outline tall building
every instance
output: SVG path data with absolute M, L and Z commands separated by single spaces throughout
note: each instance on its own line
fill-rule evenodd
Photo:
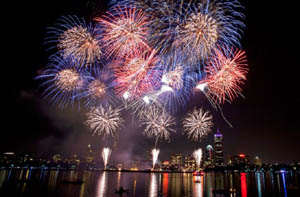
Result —
M 205 158 L 204 162 L 205 166 L 210 166 L 214 164 L 214 150 L 212 145 L 207 145 L 205 151 Z
M 214 136 L 214 144 L 215 156 L 214 161 L 216 166 L 224 165 L 224 161 L 223 148 L 223 135 L 219 132 L 219 128 L 217 132 Z
M 182 159 L 182 154 L 172 154 L 170 158 L 170 164 L 174 167 L 178 169 L 181 168 L 182 164 L 183 164 Z
M 193 170 L 196 169 L 196 162 L 193 156 L 191 155 L 187 155 L 185 156 L 184 165 L 185 169 L 189 170 Z

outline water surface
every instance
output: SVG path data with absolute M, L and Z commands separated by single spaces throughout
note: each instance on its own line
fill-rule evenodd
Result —
M 34 170 L 24 169 L 22 170 L 0 170 L 0 197 L 7 197 L 17 196 L 28 197 L 83 197 L 113 197 L 121 195 L 115 193 L 116 189 L 122 186 L 126 189 L 130 189 L 128 193 L 124 193 L 122 196 L 144 197 L 175 196 L 173 197 L 214 196 L 240 196 L 244 197 L 261 196 L 300 196 L 299 187 L 299 174 L 293 172 L 273 173 L 254 172 L 250 173 L 241 173 L 237 172 L 231 173 L 206 173 L 201 177 L 194 176 L 189 173 L 147 173 L 125 172 L 82 171 L 43 170 Z M 83 184 L 63 184 L 64 180 L 74 181 L 79 180 L 83 180 Z M 233 192 L 225 194 L 219 193 L 214 193 L 216 190 L 220 192 L 223 190 Z

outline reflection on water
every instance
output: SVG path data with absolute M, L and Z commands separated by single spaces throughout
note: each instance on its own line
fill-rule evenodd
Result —
M 241 173 L 240 177 L 241 181 L 241 196 L 243 197 L 247 197 L 247 186 L 246 173 Z
M 151 177 L 149 187 L 149 197 L 157 197 L 158 191 L 157 176 L 157 174 L 153 173 L 151 173 Z
M 98 185 L 97 188 L 98 193 L 95 195 L 98 197 L 102 197 L 106 196 L 107 184 L 107 172 L 103 172 L 99 179 Z
M 205 173 L 204 176 L 194 176 L 190 173 L 145 173 L 123 172 L 81 171 L 38 170 L 22 169 L 18 170 L 0 170 L 0 196 L 9 196 L 36 197 L 43 196 L 72 197 L 109 197 L 118 196 L 114 191 L 121 186 L 130 191 L 119 196 L 130 196 L 137 197 L 141 196 L 158 197 L 165 197 L 169 196 L 180 197 L 187 196 L 192 197 L 233 196 L 243 196 L 241 197 L 257 196 L 261 197 L 266 196 L 300 196 L 299 187 L 299 173 L 290 172 L 270 173 L 257 172 L 255 173 L 240 173 L 236 172 L 232 173 Z M 71 181 L 82 180 L 83 184 L 64 184 L 62 180 L 69 180 Z

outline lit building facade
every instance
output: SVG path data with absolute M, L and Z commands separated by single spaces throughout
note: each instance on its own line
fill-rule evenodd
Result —
M 172 154 L 170 158 L 170 163 L 173 169 L 180 169 L 182 167 L 183 163 L 182 158 L 182 154 Z
M 204 165 L 207 167 L 212 166 L 214 163 L 214 150 L 212 145 L 207 145 L 205 150 L 205 154 Z
M 220 166 L 224 165 L 224 161 L 223 148 L 223 136 L 219 131 L 218 129 L 218 131 L 214 136 L 214 147 L 215 153 L 214 162 L 216 166 Z
M 263 165 L 262 164 L 262 161 L 260 157 L 256 156 L 253 161 L 253 164 L 259 166 Z
M 232 156 L 230 159 L 229 163 L 232 165 L 249 165 L 250 163 L 250 157 L 247 155 L 243 154 L 239 154 L 239 155 Z
M 187 170 L 195 170 L 196 168 L 196 162 L 193 156 L 191 155 L 186 155 L 184 161 L 184 168 Z

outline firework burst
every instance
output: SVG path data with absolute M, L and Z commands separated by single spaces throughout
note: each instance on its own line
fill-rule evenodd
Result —
M 194 3 L 182 4 L 184 6 L 179 6 L 178 14 L 176 16 L 177 18 L 172 26 L 176 27 L 168 31 L 173 35 L 174 41 L 171 48 L 177 50 L 186 56 L 189 64 L 193 64 L 199 61 L 202 61 L 208 58 L 213 50 L 217 45 L 222 46 L 229 45 L 240 46 L 240 41 L 241 35 L 244 25 L 242 21 L 244 17 L 238 10 L 242 8 L 239 2 L 235 0 L 222 2 L 213 0 L 214 1 L 195 1 Z
M 106 137 L 110 136 L 113 137 L 117 136 L 116 130 L 121 126 L 124 120 L 121 117 L 120 109 L 112 109 L 111 105 L 106 108 L 102 107 L 104 106 L 98 106 L 100 107 L 92 108 L 87 114 L 87 120 L 86 122 L 89 127 L 93 130 L 93 134 L 96 135 L 103 135 L 101 136 Z
M 85 100 L 85 105 L 88 106 L 92 107 L 96 107 L 101 105 L 106 106 L 110 104 L 115 105 L 116 101 L 114 93 L 113 81 L 114 79 L 113 74 L 110 70 L 106 69 L 100 69 L 96 68 L 92 70 L 91 75 L 88 79 L 85 87 L 84 90 L 80 96 L 80 98 L 84 98 Z
M 175 125 L 175 119 L 164 111 L 155 105 L 151 105 L 142 112 L 142 114 L 140 114 L 142 125 L 146 125 L 145 126 L 144 132 L 146 136 L 151 137 L 156 137 L 156 139 L 164 139 L 169 141 L 170 139 L 170 132 L 175 132 L 175 130 L 171 128 L 173 127 L 171 126 Z
M 161 79 L 162 87 L 172 90 L 173 91 L 161 91 L 157 100 L 169 113 L 173 114 L 184 108 L 192 95 L 192 90 L 198 80 L 198 76 L 194 70 L 190 69 L 190 67 L 186 67 L 182 66 L 182 59 L 180 55 L 176 54 L 173 56 L 164 57 L 160 64 L 163 65 L 169 65 L 169 68 L 164 70 L 164 74 L 163 74 Z
M 137 50 L 142 51 L 149 48 L 147 43 L 148 29 L 148 18 L 141 12 L 143 11 L 138 11 L 134 8 L 119 7 L 115 7 L 112 11 L 101 17 L 96 17 L 95 21 L 99 22 L 100 25 L 103 29 L 103 39 L 107 53 L 106 52 L 107 58 L 114 54 L 115 56 L 122 57 L 125 55 L 132 54 L 132 52 Z
M 47 86 L 43 93 L 46 98 L 50 98 L 50 102 L 57 104 L 62 108 L 66 106 L 70 103 L 72 105 L 74 101 L 78 100 L 78 96 L 83 90 L 83 88 L 88 78 L 88 73 L 81 69 L 73 66 L 77 63 L 75 63 L 69 59 L 67 60 L 57 56 L 52 56 L 48 65 L 41 75 L 35 78 L 40 79 L 44 81 L 40 86 Z
M 76 62 L 78 66 L 89 66 L 93 64 L 99 60 L 101 60 L 102 52 L 100 46 L 101 46 L 97 31 L 91 24 L 87 25 L 84 19 L 76 16 L 69 16 L 65 17 L 61 17 L 58 22 L 56 26 L 49 28 L 48 37 L 46 41 L 48 43 L 56 43 L 56 46 L 63 58 L 70 58 Z
M 195 141 L 199 141 L 211 131 L 211 127 L 213 126 L 212 117 L 209 113 L 210 112 L 205 111 L 202 109 L 198 110 L 196 108 L 186 115 L 183 121 L 183 126 L 184 130 L 189 138 Z
M 115 90 L 117 95 L 121 97 L 125 94 L 129 97 L 134 98 L 139 98 L 140 96 L 152 91 L 160 84 L 160 74 L 159 70 L 154 69 L 158 61 L 157 56 L 156 58 L 154 49 L 151 53 L 144 53 L 142 54 L 138 53 L 133 56 L 126 57 L 124 62 L 116 62 L 114 69 L 116 78 L 115 82 L 116 82 Z
M 207 78 L 208 95 L 212 98 L 213 101 L 220 104 L 225 102 L 227 98 L 231 101 L 239 95 L 241 95 L 242 90 L 240 87 L 246 79 L 246 75 L 248 71 L 245 52 L 241 50 L 236 50 L 232 49 L 230 50 L 216 50 L 214 56 L 210 60 L 206 68 Z

